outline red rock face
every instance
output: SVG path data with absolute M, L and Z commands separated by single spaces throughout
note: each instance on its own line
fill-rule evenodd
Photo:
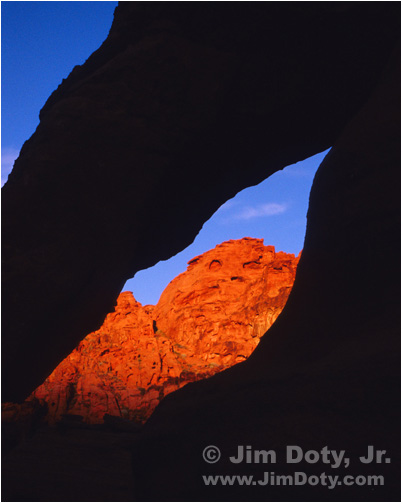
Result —
M 245 360 L 258 344 L 260 338 L 274 322 L 284 306 L 294 281 L 296 267 L 298 260 L 293 255 L 280 252 L 276 254 L 273 246 L 263 246 L 263 240 L 244 238 L 243 240 L 229 241 L 189 261 L 187 271 L 174 279 L 163 292 L 155 310 L 155 318 L 159 329 L 180 348 L 178 359 L 184 367 L 189 366 L 194 372 L 211 374 Z
M 48 420 L 53 423 L 64 414 L 79 414 L 89 423 L 102 422 L 105 413 L 142 422 L 147 419 L 164 396 L 186 384 L 212 375 L 246 359 L 256 347 L 261 337 L 273 323 L 285 305 L 294 281 L 298 259 L 293 255 L 275 251 L 274 246 L 264 246 L 261 239 L 244 238 L 223 243 L 215 248 L 189 261 L 187 271 L 175 278 L 166 288 L 156 306 L 143 306 L 135 300 L 131 292 L 120 293 L 115 311 L 107 316 L 101 328 L 87 336 L 31 396 L 48 403 Z

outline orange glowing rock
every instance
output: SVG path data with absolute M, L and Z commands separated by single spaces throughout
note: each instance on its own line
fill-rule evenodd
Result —
M 281 252 L 276 253 L 273 246 L 264 246 L 261 239 L 244 238 L 225 242 L 213 249 L 189 261 L 187 271 L 175 278 L 166 288 L 156 306 L 143 306 L 135 300 L 131 292 L 120 293 L 115 311 L 107 316 L 101 328 L 87 336 L 30 397 L 48 403 L 48 422 L 59 420 L 63 414 L 83 415 L 85 421 L 91 423 L 102 422 L 105 414 L 114 415 L 142 422 L 147 419 L 163 397 L 187 383 L 210 376 L 246 359 L 253 351 L 261 338 L 283 309 L 293 284 L 299 257 Z

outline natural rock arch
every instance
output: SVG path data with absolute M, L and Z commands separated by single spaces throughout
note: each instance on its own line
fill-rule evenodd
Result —
M 258 449 L 297 443 L 309 449 L 334 444 L 337 449 L 350 449 L 356 456 L 368 444 L 387 450 L 393 463 L 384 466 L 385 487 L 337 487 L 331 497 L 341 500 L 397 500 L 400 488 L 396 436 L 400 426 L 396 397 L 399 380 L 399 282 L 395 271 L 400 255 L 400 110 L 399 50 L 400 6 L 397 2 L 349 3 L 123 3 L 119 5 L 109 37 L 82 67 L 77 67 L 45 104 L 37 131 L 24 146 L 3 192 L 3 400 L 24 399 L 83 336 L 101 324 L 125 281 L 137 271 L 175 253 L 191 241 L 205 220 L 229 197 L 291 163 L 334 145 L 318 172 L 311 192 L 306 240 L 294 288 L 286 308 L 249 360 L 209 380 L 185 388 L 161 402 L 133 451 L 136 500 L 260 500 L 329 499 L 327 489 L 303 487 L 208 487 L 201 482 L 202 448 L 218 439 L 225 455 L 238 444 L 256 443 Z M 232 469 L 225 463 L 219 467 L 223 474 Z M 275 469 L 287 473 L 287 467 L 280 463 Z
M 125 2 L 118 7 L 108 40 L 81 67 L 77 67 L 45 103 L 37 131 L 24 145 L 3 193 L 3 400 L 21 400 L 32 391 L 83 336 L 100 325 L 128 277 L 187 246 L 203 224 L 223 202 L 245 186 L 256 184 L 278 169 L 329 147 L 368 97 L 387 62 L 398 35 L 399 23 L 392 4 L 300 6 L 274 3 L 228 6 L 218 3 L 153 5 Z

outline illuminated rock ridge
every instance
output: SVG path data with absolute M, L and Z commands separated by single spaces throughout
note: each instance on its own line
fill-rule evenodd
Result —
M 245 360 L 253 351 L 263 335 L 274 322 L 284 307 L 293 284 L 298 260 L 294 255 L 275 251 L 274 246 L 265 246 L 262 239 L 245 238 L 224 242 L 213 249 L 189 261 L 187 271 L 176 277 L 166 288 L 156 306 L 143 306 L 135 300 L 131 292 L 120 293 L 114 313 L 108 314 L 101 328 L 89 334 L 32 395 L 38 399 L 45 400 L 48 406 L 48 420 L 53 423 L 65 414 L 83 415 L 85 422 L 101 423 L 105 414 L 141 421 L 146 420 L 164 396 L 190 382 L 205 378 Z

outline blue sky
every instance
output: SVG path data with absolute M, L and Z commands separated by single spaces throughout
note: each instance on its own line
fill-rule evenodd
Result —
M 39 112 L 48 97 L 71 71 L 75 65 L 81 64 L 100 46 L 107 36 L 112 23 L 114 10 L 118 2 L 86 1 L 1 1 L 1 52 L 2 76 L 1 89 L 2 93 L 1 114 L 2 123 L 1 148 L 2 185 L 4 184 L 23 143 L 33 134 L 39 122 Z
M 131 280 L 127 281 L 124 290 L 132 291 L 136 299 L 143 304 L 156 304 L 162 291 L 174 277 L 186 270 L 187 262 L 197 255 L 213 248 L 218 244 L 231 239 L 239 239 L 244 237 L 263 238 L 265 245 L 274 245 L 277 251 L 283 251 L 297 255 L 303 247 L 306 225 L 306 216 L 310 190 L 315 173 L 326 152 L 324 152 L 283 169 L 256 186 L 245 189 L 223 205 L 217 211 L 205 224 L 191 245 L 167 261 L 162 261 L 153 267 L 139 272 Z
M 23 143 L 34 133 L 39 121 L 39 112 L 48 97 L 76 65 L 84 63 L 91 53 L 98 48 L 108 35 L 117 2 L 77 1 L 57 2 L 49 1 L 1 1 L 2 53 L 2 129 L 1 145 L 2 185 L 4 184 Z M 160 262 L 152 268 L 138 273 L 126 283 L 124 290 L 131 290 L 141 304 L 156 304 L 163 289 L 174 277 L 185 270 L 189 260 L 226 240 L 246 237 L 263 238 L 266 245 L 274 245 L 276 249 L 297 254 L 302 249 L 305 232 L 309 193 L 314 174 L 324 156 L 323 153 L 291 166 L 275 174 L 257 186 L 246 189 L 224 204 L 204 226 L 192 245 L 169 260 Z

